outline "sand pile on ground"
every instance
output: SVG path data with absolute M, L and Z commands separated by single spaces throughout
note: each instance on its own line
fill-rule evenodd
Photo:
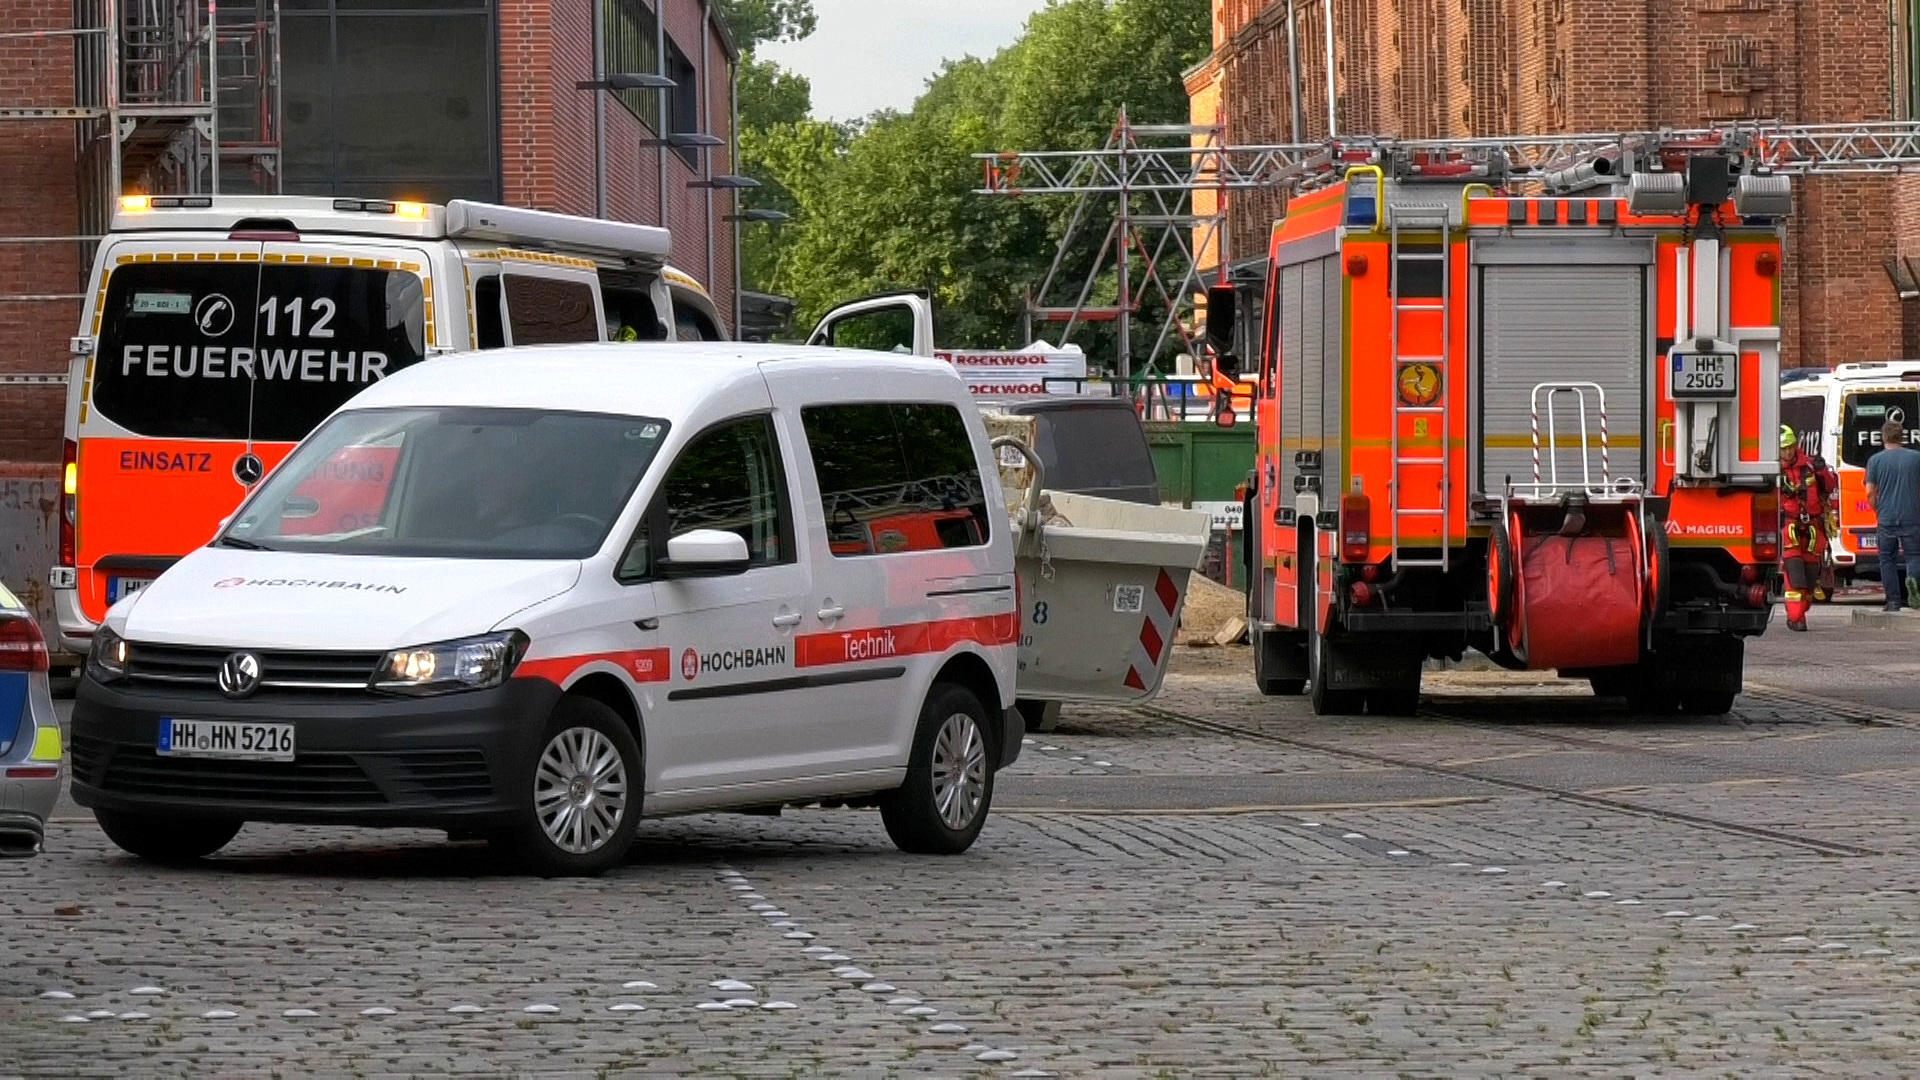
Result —
M 1190 578 L 1189 591 L 1181 619 L 1180 642 L 1191 645 L 1213 645 L 1215 637 L 1230 620 L 1244 617 L 1246 609 L 1245 596 L 1237 590 L 1222 585 L 1195 571 Z

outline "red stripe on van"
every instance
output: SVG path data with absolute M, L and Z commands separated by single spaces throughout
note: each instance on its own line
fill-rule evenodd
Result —
M 800 668 L 860 662 L 908 655 L 944 652 L 962 643 L 973 643 L 989 647 L 1016 644 L 1019 636 L 1018 613 L 1003 614 L 804 635 L 796 639 L 795 666 Z
M 670 679 L 671 650 L 667 648 L 645 649 L 522 660 L 514 672 L 514 678 L 542 678 L 561 686 L 582 668 L 592 664 L 604 662 L 619 666 L 633 681 L 641 683 L 664 682 Z

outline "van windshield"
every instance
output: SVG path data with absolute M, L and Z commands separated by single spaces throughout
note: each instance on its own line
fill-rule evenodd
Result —
M 1920 391 L 1908 390 L 1858 392 L 1846 395 L 1842 427 L 1841 459 L 1849 466 L 1865 467 L 1869 459 L 1882 448 L 1882 426 L 1890 420 L 1897 421 L 1906 426 L 1909 445 L 1920 446 Z
M 361 389 L 423 358 L 424 302 L 421 278 L 400 269 L 231 262 L 141 262 L 115 268 L 108 281 L 94 366 L 91 405 L 100 416 L 144 437 L 296 442 Z
M 346 411 L 328 421 L 267 478 L 215 544 L 226 546 L 358 555 L 495 559 L 579 559 L 597 552 L 662 443 L 669 424 L 657 419 L 523 409 L 465 408 Z

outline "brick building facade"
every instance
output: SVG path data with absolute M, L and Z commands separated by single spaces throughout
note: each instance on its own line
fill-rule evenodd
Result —
M 709 0 L 279 0 L 279 159 L 280 189 L 289 194 L 484 200 L 670 227 L 674 235 L 673 264 L 706 284 L 730 325 L 735 302 L 733 194 L 691 184 L 736 171 L 732 157 L 735 47 Z M 104 56 L 103 36 L 78 34 L 88 13 L 110 10 L 97 0 L 72 4 L 10 3 L 0 15 L 0 231 L 0 376 L 65 373 L 79 314 L 101 189 L 87 184 L 90 124 L 68 114 L 33 120 L 25 109 L 64 110 L 100 103 L 88 57 Z M 58 384 L 30 385 L 0 380 L 0 462 L 59 462 L 64 394 Z M 680 86 L 673 91 L 601 92 L 575 88 L 595 76 L 596 41 L 606 50 L 606 72 L 668 73 Z M 177 179 L 160 176 L 130 155 L 120 186 L 128 191 L 180 191 Z M 221 191 L 257 191 L 261 173 L 223 164 Z M 664 134 L 714 136 L 717 147 L 654 147 Z M 596 119 L 604 119 L 604 197 L 600 188 Z M 222 24 L 252 0 L 221 3 Z M 167 0 L 182 8 L 208 10 L 199 0 Z
M 1213 0 L 1214 52 L 1187 78 L 1196 123 L 1223 122 L 1228 142 L 1247 144 L 1321 140 L 1328 135 L 1327 16 L 1334 20 L 1334 109 L 1337 131 L 1422 138 L 1645 130 L 1752 118 L 1828 124 L 1904 117 L 1913 99 L 1907 0 L 1355 0 Z M 1784 284 L 1785 362 L 1813 366 L 1920 354 L 1920 322 L 1886 270 L 1888 259 L 1920 256 L 1920 186 L 1907 179 L 1824 177 L 1799 181 Z M 1236 195 L 1229 207 L 1231 253 L 1237 259 L 1264 251 L 1267 229 L 1285 205 L 1278 192 Z

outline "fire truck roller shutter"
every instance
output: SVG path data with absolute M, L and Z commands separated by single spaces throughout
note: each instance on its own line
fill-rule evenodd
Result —
M 1340 364 L 1338 260 L 1332 255 L 1282 267 L 1280 271 L 1281 339 L 1280 463 L 1281 505 L 1298 506 L 1294 484 L 1296 451 L 1324 451 L 1337 457 L 1337 446 L 1328 451 L 1325 432 L 1339 428 L 1328 423 L 1328 389 L 1337 395 Z
M 1644 386 L 1648 373 L 1647 276 L 1652 246 L 1609 239 L 1592 245 L 1488 244 L 1476 246 L 1480 296 L 1480 478 L 1483 493 L 1499 494 L 1510 476 L 1515 483 L 1531 482 L 1533 470 L 1533 388 L 1548 382 L 1595 382 L 1605 389 L 1612 477 L 1643 478 L 1641 448 L 1644 444 Z M 1561 394 L 1557 407 L 1561 482 L 1578 484 L 1581 475 L 1578 408 L 1573 398 Z M 1588 403 L 1589 461 L 1596 484 L 1601 476 L 1598 402 Z M 1546 456 L 1547 418 L 1541 415 L 1542 480 L 1552 476 Z
M 1301 292 L 1298 306 L 1302 312 L 1301 369 L 1298 390 L 1300 397 L 1300 420 L 1296 437 L 1299 451 L 1319 450 L 1322 443 L 1322 374 L 1326 360 L 1325 337 L 1325 268 L 1333 260 L 1326 258 L 1301 265 Z M 1299 505 L 1299 498 L 1294 496 L 1294 505 Z
M 1337 506 L 1340 495 L 1346 490 L 1342 480 L 1342 447 L 1341 443 L 1344 370 L 1344 316 L 1342 308 L 1343 278 L 1340 259 L 1336 256 L 1322 261 L 1325 284 L 1325 348 L 1323 353 L 1321 446 L 1323 468 L 1321 506 Z
M 1281 268 L 1279 293 L 1281 346 L 1280 369 L 1281 380 L 1278 406 L 1279 426 L 1279 482 L 1278 505 L 1288 508 L 1294 507 L 1294 483 L 1297 472 L 1294 456 L 1302 428 L 1302 384 L 1306 323 L 1303 288 L 1306 267 L 1297 264 Z

